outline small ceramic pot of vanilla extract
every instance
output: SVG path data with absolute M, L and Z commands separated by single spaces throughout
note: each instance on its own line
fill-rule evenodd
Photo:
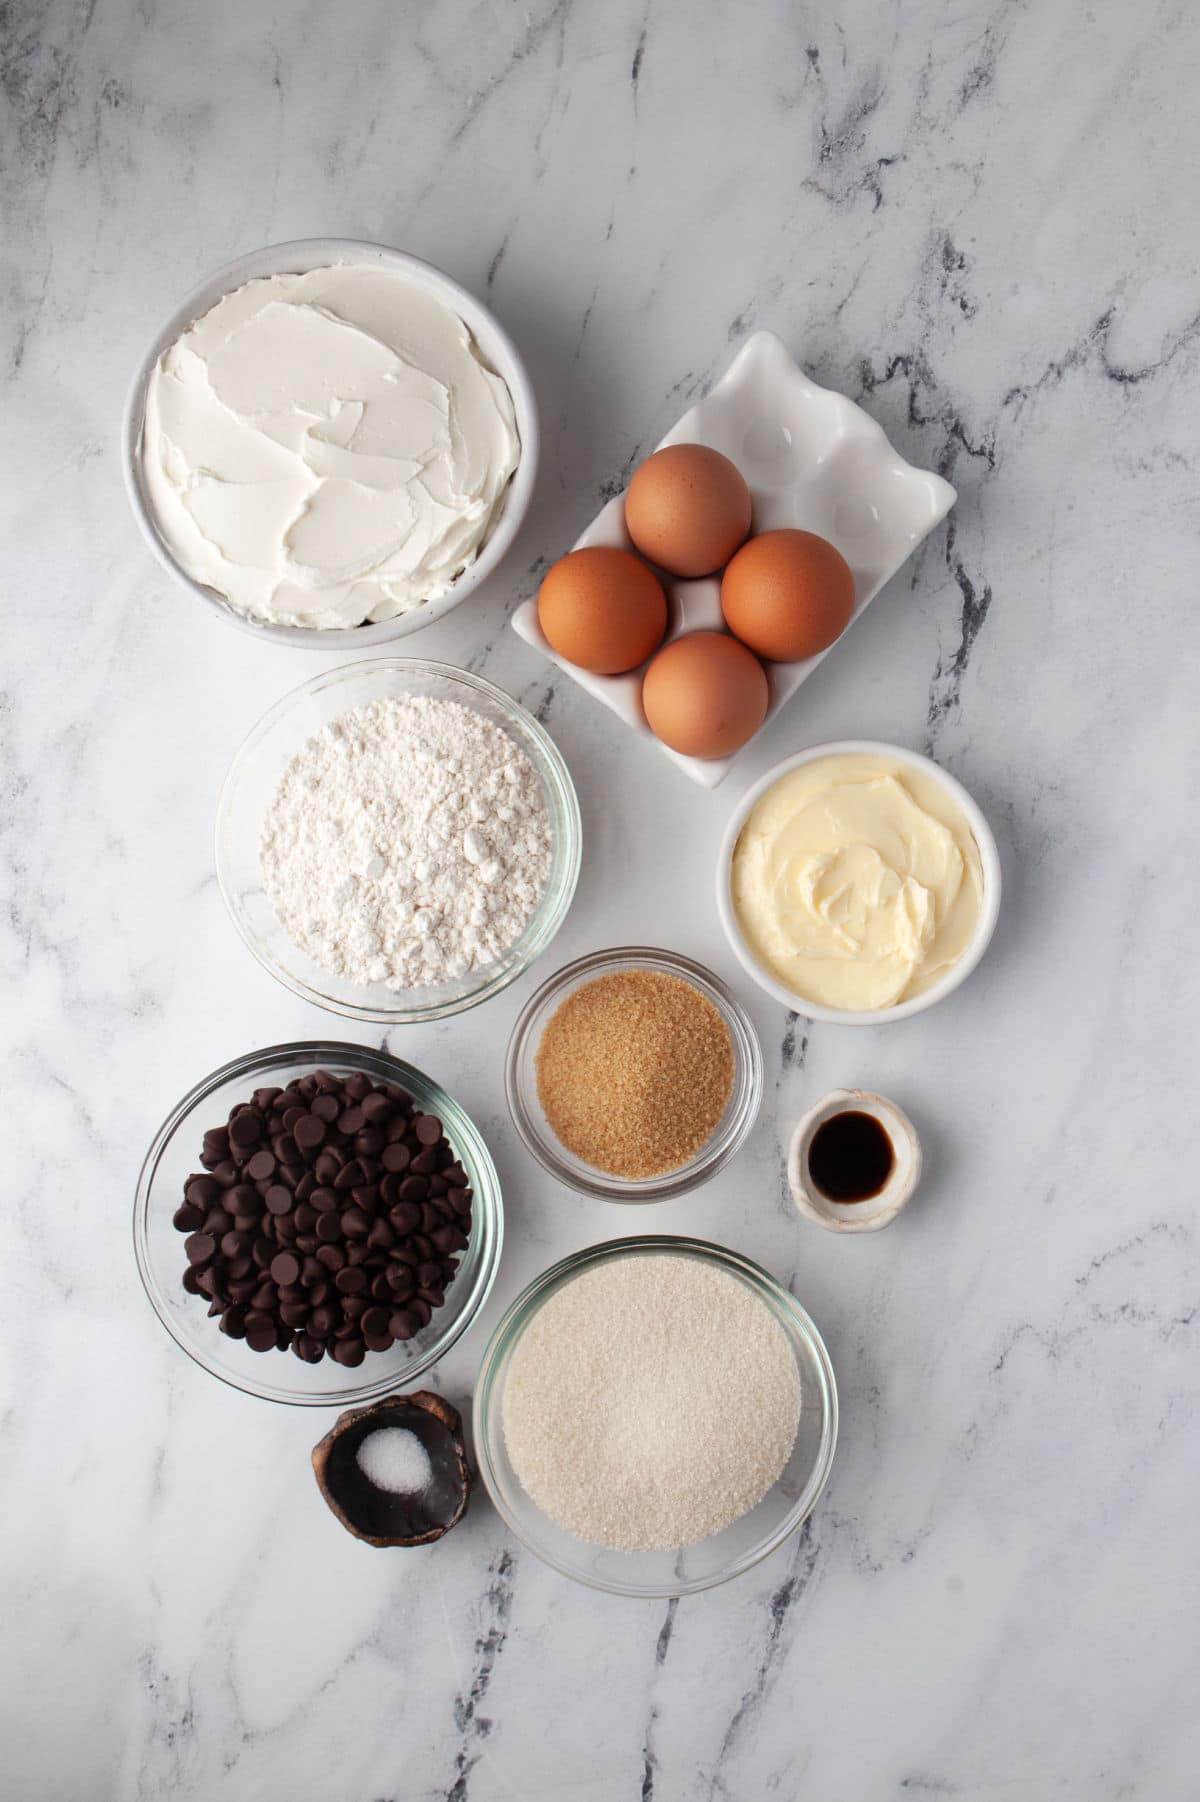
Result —
M 837 1232 L 871 1232 L 890 1225 L 915 1191 L 921 1170 L 921 1145 L 912 1123 L 899 1107 L 885 1097 L 864 1091 L 843 1089 L 830 1092 L 801 1118 L 792 1136 L 787 1163 L 788 1184 L 799 1211 L 825 1229 Z

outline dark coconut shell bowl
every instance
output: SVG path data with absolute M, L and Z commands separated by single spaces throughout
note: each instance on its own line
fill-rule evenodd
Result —
M 459 1412 L 440 1397 L 424 1391 L 384 1398 L 370 1405 L 345 1411 L 311 1454 L 319 1487 L 329 1507 L 350 1533 L 376 1547 L 419 1546 L 436 1542 L 461 1520 L 467 1508 L 471 1483 Z M 403 1428 L 412 1433 L 428 1457 L 432 1475 L 420 1491 L 398 1493 L 376 1486 L 358 1464 L 358 1449 L 369 1436 L 384 1428 Z

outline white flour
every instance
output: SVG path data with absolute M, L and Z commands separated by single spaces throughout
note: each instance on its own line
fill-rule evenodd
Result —
M 394 990 L 431 985 L 492 964 L 517 940 L 534 913 L 549 877 L 552 846 L 551 823 L 540 781 L 530 761 L 504 729 L 470 707 L 429 696 L 404 696 L 372 703 L 334 719 L 292 759 L 267 812 L 259 850 L 264 886 L 281 922 L 297 946 L 323 967 L 359 984 L 382 982 Z

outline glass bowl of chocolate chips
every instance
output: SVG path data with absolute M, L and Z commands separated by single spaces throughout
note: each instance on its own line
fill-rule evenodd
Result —
M 485 1141 L 464 1110 L 427 1075 L 383 1052 L 347 1043 L 302 1041 L 236 1058 L 207 1077 L 179 1102 L 157 1133 L 139 1177 L 134 1214 L 135 1251 L 142 1281 L 157 1315 L 178 1345 L 204 1369 L 236 1388 L 273 1401 L 325 1407 L 361 1402 L 415 1381 L 465 1333 L 487 1298 L 498 1265 L 503 1234 L 499 1180 Z

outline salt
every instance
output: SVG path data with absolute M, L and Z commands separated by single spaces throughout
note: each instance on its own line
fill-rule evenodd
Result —
M 391 1427 L 377 1430 L 366 1437 L 357 1448 L 357 1464 L 369 1481 L 377 1488 L 393 1494 L 416 1494 L 427 1488 L 432 1477 L 432 1466 L 426 1449 L 416 1434 L 407 1428 Z

